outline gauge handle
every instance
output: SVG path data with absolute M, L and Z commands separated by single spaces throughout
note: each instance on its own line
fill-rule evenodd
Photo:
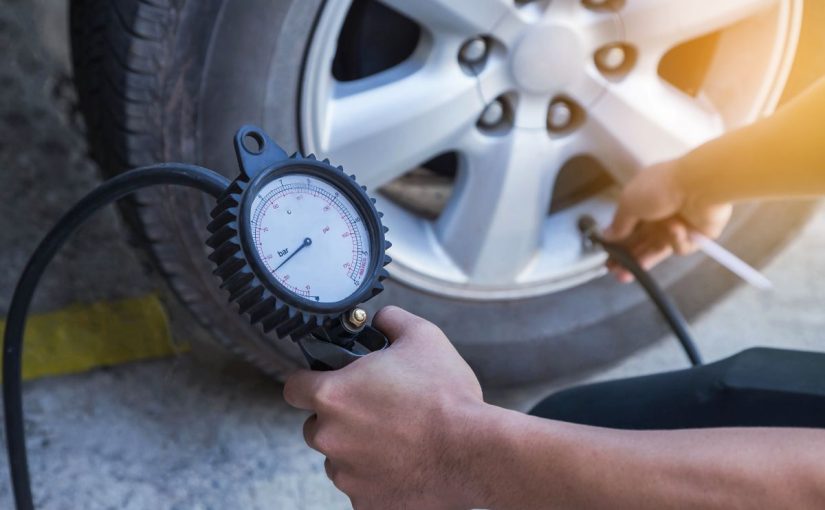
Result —
M 361 358 L 374 352 L 380 351 L 388 347 L 389 343 L 386 337 L 373 327 L 368 326 L 356 336 L 349 341 L 347 346 L 337 344 L 312 334 L 297 341 L 304 355 L 309 363 L 311 369 L 321 371 L 327 371 L 340 369 Z

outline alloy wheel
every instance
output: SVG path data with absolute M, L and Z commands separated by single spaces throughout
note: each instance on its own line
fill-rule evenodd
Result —
M 788 75 L 800 29 L 802 2 L 798 0 L 680 0 L 415 0 L 384 0 L 380 3 L 419 28 L 411 53 L 392 67 L 352 80 L 338 79 L 333 70 L 345 24 L 355 9 L 351 0 L 328 0 L 317 24 L 305 64 L 300 121 L 304 148 L 347 166 L 370 188 L 380 188 L 393 243 L 391 273 L 396 280 L 439 295 L 468 299 L 518 299 L 541 295 L 578 285 L 601 274 L 604 256 L 583 251 L 575 221 L 585 211 L 606 223 L 613 209 L 616 186 L 649 164 L 679 156 L 706 141 L 757 118 L 775 107 Z M 431 171 L 444 158 L 452 162 L 448 171 Z

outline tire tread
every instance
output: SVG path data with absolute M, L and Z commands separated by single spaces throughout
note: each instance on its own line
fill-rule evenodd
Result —
M 106 179 L 132 168 L 164 160 L 164 132 L 162 107 L 165 83 L 185 0 L 72 0 L 70 16 L 72 56 L 80 110 L 85 122 L 90 157 L 97 162 Z M 177 230 L 185 227 L 178 222 L 170 223 L 164 211 L 169 207 L 162 193 L 149 190 L 121 202 L 120 210 L 133 235 L 132 242 L 142 249 L 169 284 L 175 294 L 207 329 L 211 329 L 209 303 L 205 303 L 201 289 L 192 285 L 191 269 L 185 262 L 190 254 L 182 253 L 175 243 Z M 295 365 L 273 356 L 272 348 L 255 339 L 229 340 L 225 335 L 212 335 L 221 345 L 277 378 Z

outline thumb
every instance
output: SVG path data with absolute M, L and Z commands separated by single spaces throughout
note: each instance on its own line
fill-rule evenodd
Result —
M 428 326 L 435 328 L 430 322 L 424 319 L 398 307 L 392 306 L 387 306 L 379 311 L 375 316 L 373 322 L 373 326 L 387 336 L 388 339 L 391 344 L 404 337 L 414 336 L 412 333 Z
M 621 199 L 611 224 L 608 228 L 604 230 L 603 234 L 606 240 L 611 241 L 619 241 L 628 237 L 633 231 L 639 222 L 639 217 L 632 213 L 627 205 L 626 200 Z

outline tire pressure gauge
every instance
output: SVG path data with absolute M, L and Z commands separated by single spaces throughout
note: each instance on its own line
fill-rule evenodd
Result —
M 212 214 L 207 244 L 212 250 L 210 258 L 216 265 L 215 273 L 239 310 L 266 332 L 272 331 L 279 337 L 291 336 L 299 345 L 313 369 L 339 368 L 370 352 L 386 347 L 387 341 L 380 333 L 367 325 L 367 314 L 359 306 L 380 292 L 387 273 L 384 267 L 390 260 L 385 251 L 390 245 L 385 239 L 386 230 L 373 200 L 344 170 L 312 156 L 288 155 L 260 129 L 246 125 L 235 135 L 235 148 L 241 173 L 220 198 Z

